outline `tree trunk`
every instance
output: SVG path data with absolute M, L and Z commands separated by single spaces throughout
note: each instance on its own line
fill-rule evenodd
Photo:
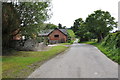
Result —
M 102 41 L 103 39 L 103 37 L 101 33 L 98 37 L 98 42 L 97 40 L 98 43 Z
M 100 41 L 100 37 L 98 37 L 97 43 L 101 42 Z

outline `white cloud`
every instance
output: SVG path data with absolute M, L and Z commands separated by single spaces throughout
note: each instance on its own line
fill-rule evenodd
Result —
M 100 9 L 105 10 L 103 11 L 108 11 L 110 12 L 112 16 L 116 18 L 116 21 L 119 21 L 117 20 L 118 18 L 118 1 L 120 0 L 52 0 L 53 8 L 52 10 L 53 14 L 52 18 L 47 22 L 50 22 L 54 24 L 58 25 L 58 23 L 60 23 L 64 26 L 65 26 L 69 27 L 73 25 L 73 21 L 78 18 L 83 18 L 85 20 L 86 17 L 94 11 Z

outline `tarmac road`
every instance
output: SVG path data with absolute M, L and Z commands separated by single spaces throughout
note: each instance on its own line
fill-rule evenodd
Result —
M 28 78 L 118 78 L 118 64 L 112 61 L 108 58 L 101 52 L 95 47 L 91 45 L 85 44 L 73 43 L 75 44 L 71 45 L 70 49 L 63 54 L 60 54 L 52 59 L 48 61 L 42 65 L 31 74 Z

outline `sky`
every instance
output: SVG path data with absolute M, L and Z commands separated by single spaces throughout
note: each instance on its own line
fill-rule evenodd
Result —
M 118 21 L 118 3 L 120 0 L 52 0 L 52 12 L 53 14 L 50 20 L 46 21 L 52 23 L 56 25 L 58 25 L 60 23 L 63 25 L 61 26 L 65 26 L 69 28 L 70 27 L 73 25 L 74 20 L 79 18 L 83 18 L 84 21 L 88 15 L 99 9 L 106 11 L 109 11 L 111 15 L 111 16 L 116 18 L 116 21 Z

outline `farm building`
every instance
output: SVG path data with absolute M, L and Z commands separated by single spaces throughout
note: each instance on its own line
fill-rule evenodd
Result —
M 37 35 L 40 37 L 47 37 L 48 39 L 49 44 L 50 43 L 54 43 L 52 44 L 57 43 L 65 43 L 67 41 L 68 35 L 67 30 L 66 29 L 62 29 L 54 28 L 56 29 L 51 29 L 44 31 L 43 31 L 39 34 Z

